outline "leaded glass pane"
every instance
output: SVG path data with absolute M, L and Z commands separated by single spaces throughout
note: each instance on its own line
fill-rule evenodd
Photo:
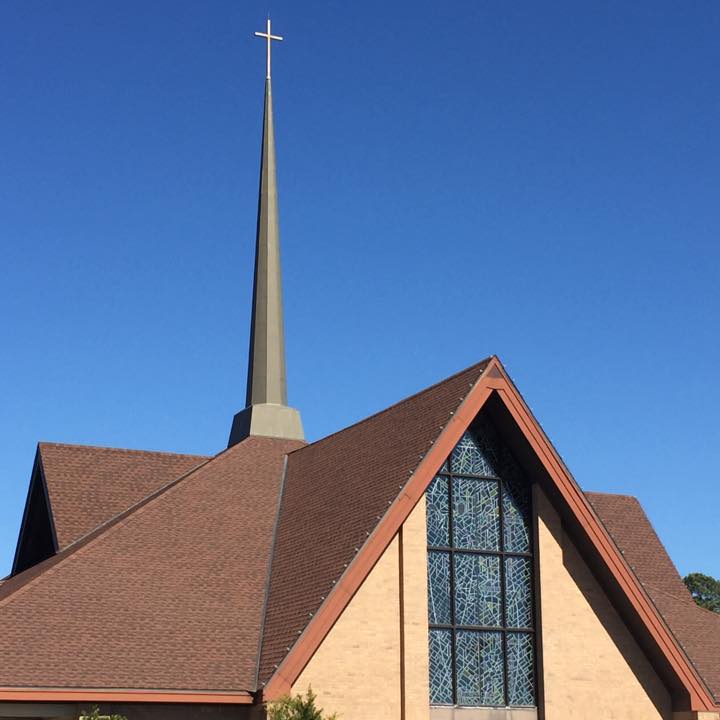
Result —
M 461 705 L 480 706 L 505 705 L 503 683 L 503 658 L 502 635 L 496 632 L 483 632 L 464 630 L 458 630 L 456 639 L 457 703 Z
M 503 481 L 503 523 L 504 529 L 503 533 L 504 549 L 509 552 L 530 552 L 530 516 L 529 509 L 530 505 L 529 488 L 524 479 Z
M 508 447 L 500 438 L 493 424 L 481 416 L 474 421 L 470 431 L 478 448 L 478 452 L 484 457 L 486 465 L 490 468 L 489 474 L 503 479 L 521 477 L 522 473 L 518 464 Z
M 450 624 L 451 620 L 450 593 L 450 553 L 429 551 L 428 556 L 428 599 L 430 623 L 435 624 Z
M 505 586 L 506 608 L 506 626 L 514 628 L 532 628 L 532 615 L 531 562 L 529 558 L 515 557 L 506 557 L 505 562 Z
M 455 623 L 459 625 L 498 626 L 502 624 L 501 605 L 500 557 L 475 554 L 459 553 L 454 557 L 455 583 Z
M 533 636 L 528 633 L 516 633 L 512 632 L 507 634 L 508 697 L 508 705 L 533 705 L 535 701 L 534 678 L 534 645 Z
M 430 629 L 429 634 L 430 686 L 430 703 L 435 704 L 453 704 L 452 676 L 452 639 L 450 630 L 436 629 Z
M 454 547 L 485 550 L 499 550 L 499 510 L 498 485 L 497 481 L 463 478 L 453 478 L 453 537 Z
M 449 535 L 449 502 L 448 479 L 443 477 L 437 476 L 431 483 L 426 492 L 427 518 L 427 540 L 429 546 L 449 546 L 450 542 Z
M 495 472 L 489 458 L 473 433 L 469 432 L 465 432 L 453 451 L 451 457 L 451 466 L 453 474 L 467 474 L 495 476 Z

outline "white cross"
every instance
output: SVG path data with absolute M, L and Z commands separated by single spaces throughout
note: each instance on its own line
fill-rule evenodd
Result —
M 255 36 L 266 38 L 267 42 L 266 79 L 270 79 L 271 75 L 271 42 L 275 40 L 279 41 L 284 40 L 282 36 L 271 35 L 271 21 L 268 16 L 267 23 L 267 29 L 265 33 L 259 32 L 254 33 Z

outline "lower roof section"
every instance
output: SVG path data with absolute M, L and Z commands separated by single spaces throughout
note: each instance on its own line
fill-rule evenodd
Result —
M 168 692 L 208 693 L 208 688 L 234 696 L 254 690 L 267 569 L 286 453 L 301 446 L 302 442 L 253 437 L 227 450 L 46 561 L 5 581 L 0 588 L 0 688 L 114 688 L 118 692 L 135 692 L 134 688 L 164 688 Z

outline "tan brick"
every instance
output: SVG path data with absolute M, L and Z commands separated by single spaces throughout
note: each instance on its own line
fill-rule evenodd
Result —
M 560 519 L 543 493 L 535 485 L 534 504 L 538 514 L 538 542 L 546 720 L 628 720 L 672 720 L 671 698 L 668 692 L 568 536 L 564 532 Z

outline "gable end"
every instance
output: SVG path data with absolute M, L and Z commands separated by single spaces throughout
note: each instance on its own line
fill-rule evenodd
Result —
M 41 461 L 40 454 L 38 449 L 35 459 L 12 568 L 11 575 L 15 575 L 33 566 L 54 555 L 57 551 L 57 539 L 51 511 L 50 502 Z

